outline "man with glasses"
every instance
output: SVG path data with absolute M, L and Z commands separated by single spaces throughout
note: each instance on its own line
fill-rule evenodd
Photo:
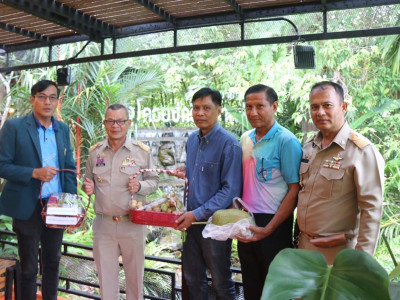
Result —
M 149 147 L 140 142 L 134 141 L 127 137 L 127 132 L 131 125 L 128 109 L 124 106 L 119 104 L 112 104 L 106 110 L 104 123 L 107 138 L 93 147 L 90 152 L 86 167 L 83 189 L 89 196 L 95 193 L 95 199 L 94 208 L 96 215 L 93 225 L 94 238 L 93 253 L 99 278 L 102 299 L 109 300 L 119 300 L 119 256 L 122 255 L 126 284 L 126 300 L 143 300 L 144 250 L 147 231 L 146 226 L 133 224 L 130 220 L 129 213 L 129 204 L 131 199 L 144 202 L 147 194 L 152 193 L 157 187 L 159 178 L 156 172 L 145 172 L 133 177 L 140 169 L 154 169 L 154 164 Z
M 222 110 L 221 104 L 222 98 L 220 92 L 207 88 L 202 88 L 192 96 L 192 114 L 194 122 L 199 129 L 189 136 L 186 146 L 187 158 L 186 167 L 178 167 L 174 170 L 181 175 L 186 173 L 189 184 L 189 191 L 187 209 L 188 211 L 177 220 L 179 230 L 187 231 L 187 236 L 183 246 L 182 262 L 184 279 L 188 288 L 189 300 L 198 300 L 208 299 L 208 286 L 206 270 L 208 268 L 211 274 L 213 287 L 215 291 L 217 299 L 235 300 L 235 289 L 230 268 L 231 246 L 233 240 L 219 241 L 208 238 L 203 238 L 202 233 L 205 225 L 193 224 L 198 221 L 207 221 L 215 211 L 228 208 L 232 203 L 234 197 L 240 196 L 242 185 L 241 148 L 235 137 L 220 126 L 217 119 Z
M 249 229 L 254 232 L 254 236 L 249 238 L 237 236 L 239 257 L 241 265 L 245 300 L 260 299 L 270 263 L 278 252 L 283 249 L 292 247 L 293 212 L 297 203 L 297 196 L 299 189 L 299 168 L 302 152 L 300 142 L 290 131 L 278 124 L 274 117 L 278 107 L 278 98 L 276 92 L 270 87 L 261 84 L 257 84 L 249 88 L 245 93 L 245 103 L 247 119 L 254 129 L 242 135 L 241 140 L 243 155 L 243 200 L 254 215 L 257 227 L 251 225 Z
M 46 228 L 41 216 L 42 206 L 39 200 L 41 192 L 42 201 L 46 202 L 52 193 L 64 192 L 76 194 L 76 175 L 71 172 L 58 172 L 59 169 L 66 169 L 75 170 L 75 166 L 70 139 L 69 129 L 67 125 L 54 119 L 52 115 L 56 110 L 60 91 L 54 81 L 43 80 L 36 83 L 31 89 L 30 101 L 33 109 L 33 113 L 23 117 L 7 120 L 0 132 L 0 177 L 5 178 L 7 182 L 2 192 L 0 200 L 0 213 L 13 218 L 13 229 L 16 233 L 18 241 L 18 250 L 21 266 L 21 295 L 24 300 L 36 300 L 36 278 L 38 270 L 38 261 L 39 243 L 41 244 L 42 282 L 42 297 L 46 300 L 57 300 L 59 265 L 63 235 L 63 229 Z M 41 181 L 44 183 L 41 189 Z

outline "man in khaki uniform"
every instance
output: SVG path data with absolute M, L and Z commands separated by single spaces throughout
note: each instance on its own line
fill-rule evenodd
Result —
M 326 81 L 314 85 L 310 94 L 310 109 L 313 122 L 319 130 L 317 134 L 306 142 L 303 148 L 303 155 L 300 168 L 301 189 L 298 196 L 298 223 L 300 231 L 299 248 L 319 251 L 323 253 L 327 260 L 328 264 L 332 264 L 337 253 L 341 250 L 347 248 L 359 249 L 373 255 L 377 244 L 381 219 L 384 181 L 384 161 L 381 155 L 370 141 L 350 128 L 344 117 L 348 106 L 344 101 L 344 95 L 342 87 L 335 83 Z
M 139 201 L 145 201 L 146 195 L 156 190 L 159 179 L 157 174 L 152 172 L 145 172 L 133 179 L 134 174 L 141 169 L 154 168 L 154 164 L 148 147 L 140 142 L 136 142 L 130 139 L 126 135 L 131 124 L 127 108 L 119 104 L 113 104 L 107 108 L 104 123 L 106 130 L 107 138 L 95 146 L 91 150 L 86 166 L 86 177 L 84 182 L 83 189 L 88 195 L 95 193 L 95 200 L 94 207 L 96 215 L 93 225 L 94 238 L 93 253 L 97 268 L 100 284 L 102 300 L 119 300 L 119 256 L 122 255 L 126 281 L 126 300 L 132 300 L 143 299 L 144 252 L 146 232 L 146 226 L 133 224 L 129 217 L 129 204 L 131 197 Z

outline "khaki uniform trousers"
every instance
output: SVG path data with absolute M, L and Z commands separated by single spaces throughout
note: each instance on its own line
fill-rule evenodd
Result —
M 318 247 L 310 243 L 310 239 L 306 234 L 300 233 L 299 238 L 298 248 L 301 249 L 312 250 L 321 252 L 325 257 L 328 265 L 333 265 L 334 260 L 336 256 L 341 250 L 350 248 L 353 249 L 355 248 L 355 239 L 349 239 L 346 244 L 341 245 L 333 247 Z
M 103 300 L 119 300 L 119 256 L 122 255 L 123 266 L 126 280 L 126 300 L 139 300 L 143 299 L 144 254 L 145 243 L 145 239 L 147 232 L 147 227 L 142 225 L 137 225 L 128 220 L 116 222 L 108 218 L 104 218 L 99 214 L 95 219 L 93 225 L 94 238 L 93 249 L 93 253 L 96 264 L 100 284 L 101 296 Z

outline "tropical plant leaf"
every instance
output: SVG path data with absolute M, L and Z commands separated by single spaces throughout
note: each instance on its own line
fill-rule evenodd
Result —
M 382 105 L 378 107 L 374 108 L 374 110 L 367 113 L 361 116 L 352 122 L 351 121 L 350 127 L 355 130 L 360 127 L 365 125 L 365 121 L 369 119 L 369 118 L 373 118 L 378 113 L 386 112 L 387 113 L 395 110 L 399 108 L 400 108 L 400 101 L 396 100 L 392 100 L 386 102 Z
M 244 131 L 252 129 L 252 127 L 250 123 L 248 121 L 245 113 L 239 112 L 235 108 L 231 107 L 233 106 L 225 105 L 225 107 L 230 115 L 237 121 L 238 121 L 241 126 L 243 127 Z
M 370 255 L 362 251 L 350 249 L 345 249 L 338 253 L 332 266 L 327 265 L 325 258 L 320 252 L 308 250 L 292 249 L 283 249 L 275 258 L 270 266 L 268 275 L 266 279 L 261 300 L 280 300 L 298 298 L 309 300 L 349 300 L 353 299 L 372 300 L 390 300 L 388 289 L 389 280 L 387 273 L 379 263 Z
M 390 272 L 392 273 L 389 274 L 389 279 L 392 280 L 399 276 L 400 276 L 400 265 L 396 265 L 398 266 Z

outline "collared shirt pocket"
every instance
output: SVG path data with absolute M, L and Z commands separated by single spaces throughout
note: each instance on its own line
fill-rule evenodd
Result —
M 335 195 L 340 195 L 342 191 L 343 182 L 343 178 L 346 171 L 342 169 L 326 168 L 321 168 L 319 172 L 320 177 L 319 175 L 316 179 L 314 186 L 314 190 L 316 194 L 322 198 L 328 198 L 335 197 Z
M 135 175 L 135 174 L 141 169 L 136 166 L 127 166 L 121 165 L 119 169 L 122 174 L 128 177 L 131 177 Z M 141 174 L 137 174 L 139 175 L 137 177 L 139 178 Z
M 301 189 L 304 189 L 305 186 L 308 178 L 308 172 L 310 164 L 308 163 L 301 162 L 299 170 L 300 180 L 299 184 L 300 184 Z
M 214 162 L 210 162 L 204 161 L 204 162 L 202 165 L 201 172 L 207 179 L 207 181 L 211 180 L 215 180 L 219 181 L 218 177 L 219 175 L 219 163 Z
M 272 178 L 272 170 L 274 166 L 274 158 L 270 159 L 264 158 L 260 158 L 257 160 L 256 169 L 256 176 L 259 182 L 266 182 L 271 180 Z
M 129 178 L 134 176 L 140 169 L 138 166 L 121 165 L 119 168 L 119 172 L 118 174 L 119 178 L 117 182 L 117 185 L 122 187 L 123 188 L 127 187 L 129 182 Z M 142 174 L 144 173 L 141 173 L 136 176 L 136 177 L 139 181 L 142 180 Z
M 110 177 L 109 170 L 107 167 L 103 166 L 101 167 L 97 167 L 93 168 L 93 179 L 96 185 L 100 185 L 109 184 L 110 182 Z

